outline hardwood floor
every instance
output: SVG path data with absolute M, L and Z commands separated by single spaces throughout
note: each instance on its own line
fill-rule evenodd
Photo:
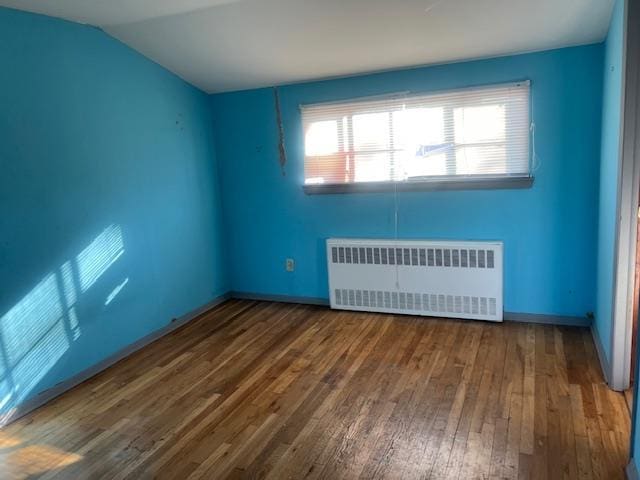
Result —
M 184 479 L 253 478 L 403 479 L 424 478 L 622 478 L 628 450 L 629 420 L 623 395 L 610 391 L 603 382 L 589 330 L 510 323 L 501 324 L 333 311 L 319 307 L 243 301 L 230 301 L 139 352 L 26 417 L 0 431 L 0 478 L 138 479 L 151 477 Z
M 625 399 L 625 400 L 629 414 L 631 415 L 633 410 L 633 392 L 634 388 L 635 387 L 631 386 L 623 392 Z

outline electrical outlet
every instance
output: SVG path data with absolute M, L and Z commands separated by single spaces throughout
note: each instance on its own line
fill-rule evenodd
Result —
M 293 272 L 295 269 L 295 264 L 294 259 L 288 258 L 287 258 L 285 263 L 286 271 L 289 272 Z

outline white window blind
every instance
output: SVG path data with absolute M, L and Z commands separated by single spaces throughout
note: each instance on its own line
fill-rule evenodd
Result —
M 380 97 L 342 102 L 307 105 L 301 107 L 305 139 L 305 184 L 312 185 L 369 182 L 406 182 L 493 179 L 507 177 L 528 177 L 530 173 L 530 129 L 529 96 L 530 85 L 528 81 L 516 83 L 413 96 Z

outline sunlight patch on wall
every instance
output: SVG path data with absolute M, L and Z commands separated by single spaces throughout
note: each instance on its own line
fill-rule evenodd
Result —
M 44 338 L 62 316 L 63 311 L 59 300 L 58 289 L 55 274 L 51 273 L 27 294 L 27 295 L 2 317 L 0 329 L 6 350 L 7 358 L 10 363 L 15 365 L 28 354 L 33 345 L 37 344 L 40 339 Z
M 74 276 L 73 268 L 71 262 L 67 261 L 62 266 L 60 270 L 62 279 L 63 288 L 68 316 L 69 324 L 69 328 L 72 332 L 73 340 L 76 340 L 80 335 L 79 323 L 75 305 L 78 298 L 76 283 Z
M 69 307 L 68 313 L 69 327 L 72 333 L 73 341 L 80 337 L 81 332 L 80 330 L 78 317 L 76 311 L 75 306 Z
M 19 302 L 0 319 L 0 331 L 3 347 L 5 364 L 0 382 L 0 408 L 10 400 L 19 402 L 25 397 L 69 347 L 69 343 L 63 323 L 63 312 L 55 274 L 51 273 L 46 277 Z
M 66 262 L 49 274 L 7 312 L 0 319 L 0 412 L 4 412 L 0 417 L 0 427 L 11 414 L 12 409 L 30 396 L 39 384 L 81 334 L 78 305 L 82 295 L 125 253 L 120 225 L 110 225 L 74 259 Z M 112 291 L 107 299 L 107 304 L 113 300 L 128 282 L 128 277 Z
M 124 281 L 114 288 L 112 292 L 108 295 L 106 300 L 105 302 L 105 306 L 109 305 L 116 297 L 127 284 L 129 282 L 129 278 L 127 277 Z
M 15 365 L 12 368 L 12 375 L 14 378 L 14 390 L 17 394 L 15 399 L 18 403 L 24 400 L 27 396 L 37 385 L 57 362 L 68 349 L 70 344 L 70 340 L 67 336 L 62 319 L 60 319 L 53 324 L 50 330 L 33 345 L 31 350 Z
M 108 269 L 124 252 L 123 239 L 121 229 L 119 225 L 110 225 L 88 246 L 77 256 L 77 262 L 81 288 L 83 292 L 87 291 Z
M 77 294 L 74 282 L 74 278 L 73 269 L 70 261 L 67 261 L 62 265 L 61 270 L 62 281 L 66 304 L 69 306 L 71 306 L 75 304 L 77 300 Z

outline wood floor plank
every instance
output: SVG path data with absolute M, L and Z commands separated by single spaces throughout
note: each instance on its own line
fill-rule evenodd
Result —
M 0 478 L 15 479 L 241 479 L 436 479 L 572 478 L 589 480 L 622 478 L 627 459 L 630 420 L 623 396 L 606 388 L 588 329 L 512 323 L 497 324 L 456 320 L 337 311 L 313 306 L 234 300 L 224 303 L 0 431 Z

